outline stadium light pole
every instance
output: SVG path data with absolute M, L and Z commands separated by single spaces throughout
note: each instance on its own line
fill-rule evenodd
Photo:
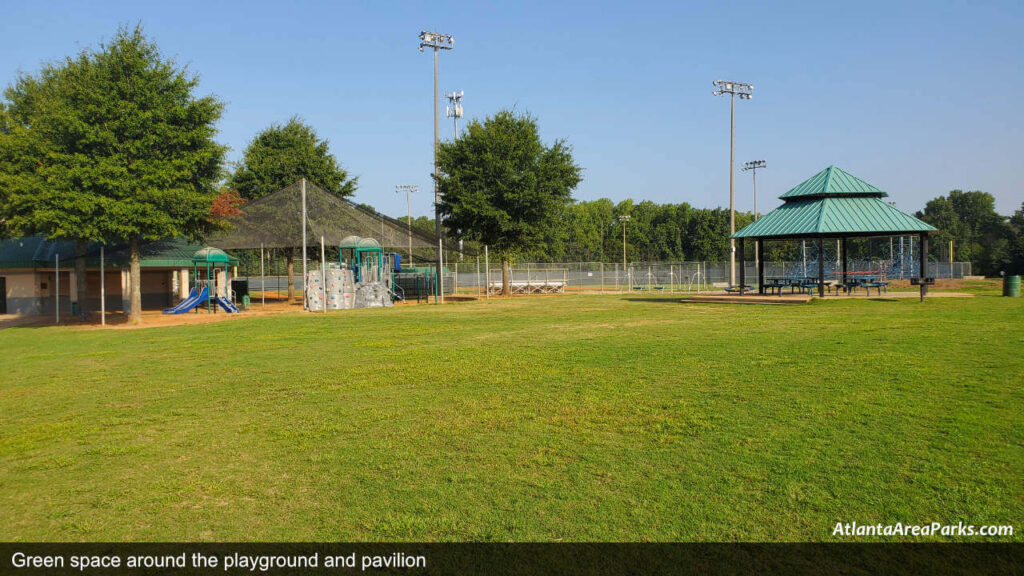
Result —
M 412 242 L 411 219 L 411 203 L 410 194 L 418 192 L 418 185 L 397 185 L 395 192 L 400 193 L 404 192 L 407 197 L 407 217 L 408 239 L 408 245 L 409 265 L 412 266 L 413 257 L 412 256 Z
M 753 179 L 753 204 L 754 220 L 756 221 L 758 218 L 756 199 L 756 171 L 760 168 L 766 168 L 766 164 L 765 160 L 758 160 L 756 161 L 744 162 L 743 171 L 752 171 Z
M 433 146 L 434 168 L 435 214 L 435 227 L 436 235 L 440 238 L 442 234 L 439 191 L 437 185 L 437 179 L 439 172 L 437 157 L 439 138 L 438 81 L 438 50 L 453 50 L 454 39 L 452 35 L 425 31 L 421 31 L 419 37 L 420 41 L 419 51 L 423 52 L 425 48 L 431 48 L 433 52 L 434 90 L 433 110 L 434 116 L 434 137 Z
M 735 232 L 734 179 L 734 154 L 735 100 L 738 95 L 742 99 L 751 99 L 754 85 L 729 81 L 717 80 L 712 83 L 716 88 L 712 93 L 717 96 L 730 94 L 730 285 L 734 287 L 736 274 L 735 265 L 735 240 L 731 237 Z
M 454 138 L 457 139 L 459 134 L 458 127 L 458 120 L 463 117 L 463 110 L 462 101 L 465 91 L 459 90 L 448 93 L 447 91 L 445 95 L 449 102 L 449 103 L 446 107 L 446 118 L 454 118 Z

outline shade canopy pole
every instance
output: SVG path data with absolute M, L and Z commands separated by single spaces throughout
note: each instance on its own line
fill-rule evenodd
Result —
M 101 325 L 105 327 L 105 300 L 106 296 L 105 291 L 105 260 L 104 245 L 100 245 L 100 282 L 101 316 Z
M 845 285 L 847 282 L 848 270 L 847 247 L 847 238 L 843 237 L 841 240 L 841 245 L 840 249 L 841 253 L 842 269 L 842 283 Z
M 325 315 L 327 312 L 327 296 L 326 273 L 325 243 L 325 237 L 321 235 L 321 270 L 322 292 L 322 311 Z
M 55 320 L 58 325 L 60 321 L 60 300 L 59 302 L 60 294 L 60 272 L 59 253 L 55 255 L 55 312 L 56 316 Z
M 745 243 L 744 238 L 740 238 L 739 241 L 738 251 L 739 259 L 739 292 L 742 296 L 745 286 L 745 258 L 744 253 Z
M 303 310 L 307 309 L 306 295 L 307 269 L 307 217 L 306 194 L 306 179 L 302 177 L 301 182 L 302 221 L 302 241 L 303 289 L 302 300 L 303 298 Z M 293 280 L 289 277 L 289 286 Z
M 818 242 L 818 270 L 819 276 L 818 289 L 819 297 L 824 297 L 824 256 L 825 258 L 824 249 L 824 238 L 819 235 Z
M 756 239 L 756 246 L 757 271 L 758 275 L 758 293 L 764 295 L 764 256 L 763 252 L 764 246 L 764 239 Z
M 927 257 L 928 249 L 928 237 L 927 233 L 922 233 L 920 236 L 919 256 L 920 260 L 919 268 L 920 284 L 920 296 L 922 303 L 927 291 L 927 287 L 925 280 L 928 276 L 928 261 Z

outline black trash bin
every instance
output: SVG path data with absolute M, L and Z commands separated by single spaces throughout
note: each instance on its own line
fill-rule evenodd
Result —
M 241 301 L 243 297 L 249 295 L 249 283 L 248 279 L 231 279 L 231 289 L 237 301 Z

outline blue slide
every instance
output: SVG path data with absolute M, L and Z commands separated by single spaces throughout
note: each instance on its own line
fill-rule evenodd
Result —
M 174 307 L 163 310 L 163 314 L 182 314 L 192 310 L 208 299 L 209 293 L 208 287 L 204 286 L 201 292 L 197 292 L 198 288 L 193 288 L 190 292 L 189 296 Z
M 225 312 L 230 313 L 238 313 L 241 311 L 229 301 L 222 297 L 218 296 L 214 298 L 215 303 L 219 305 Z

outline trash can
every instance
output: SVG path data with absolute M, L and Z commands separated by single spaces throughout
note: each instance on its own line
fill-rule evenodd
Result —
M 1003 283 L 1003 296 L 1008 297 L 1020 297 L 1021 280 L 1021 276 L 1017 275 L 1013 275 L 1011 276 L 1004 276 Z
M 240 300 L 244 297 L 249 295 L 249 283 L 248 279 L 231 279 L 231 289 L 234 294 L 235 298 Z
M 250 305 L 250 297 L 248 294 L 244 294 L 241 299 L 243 308 L 247 309 Z

